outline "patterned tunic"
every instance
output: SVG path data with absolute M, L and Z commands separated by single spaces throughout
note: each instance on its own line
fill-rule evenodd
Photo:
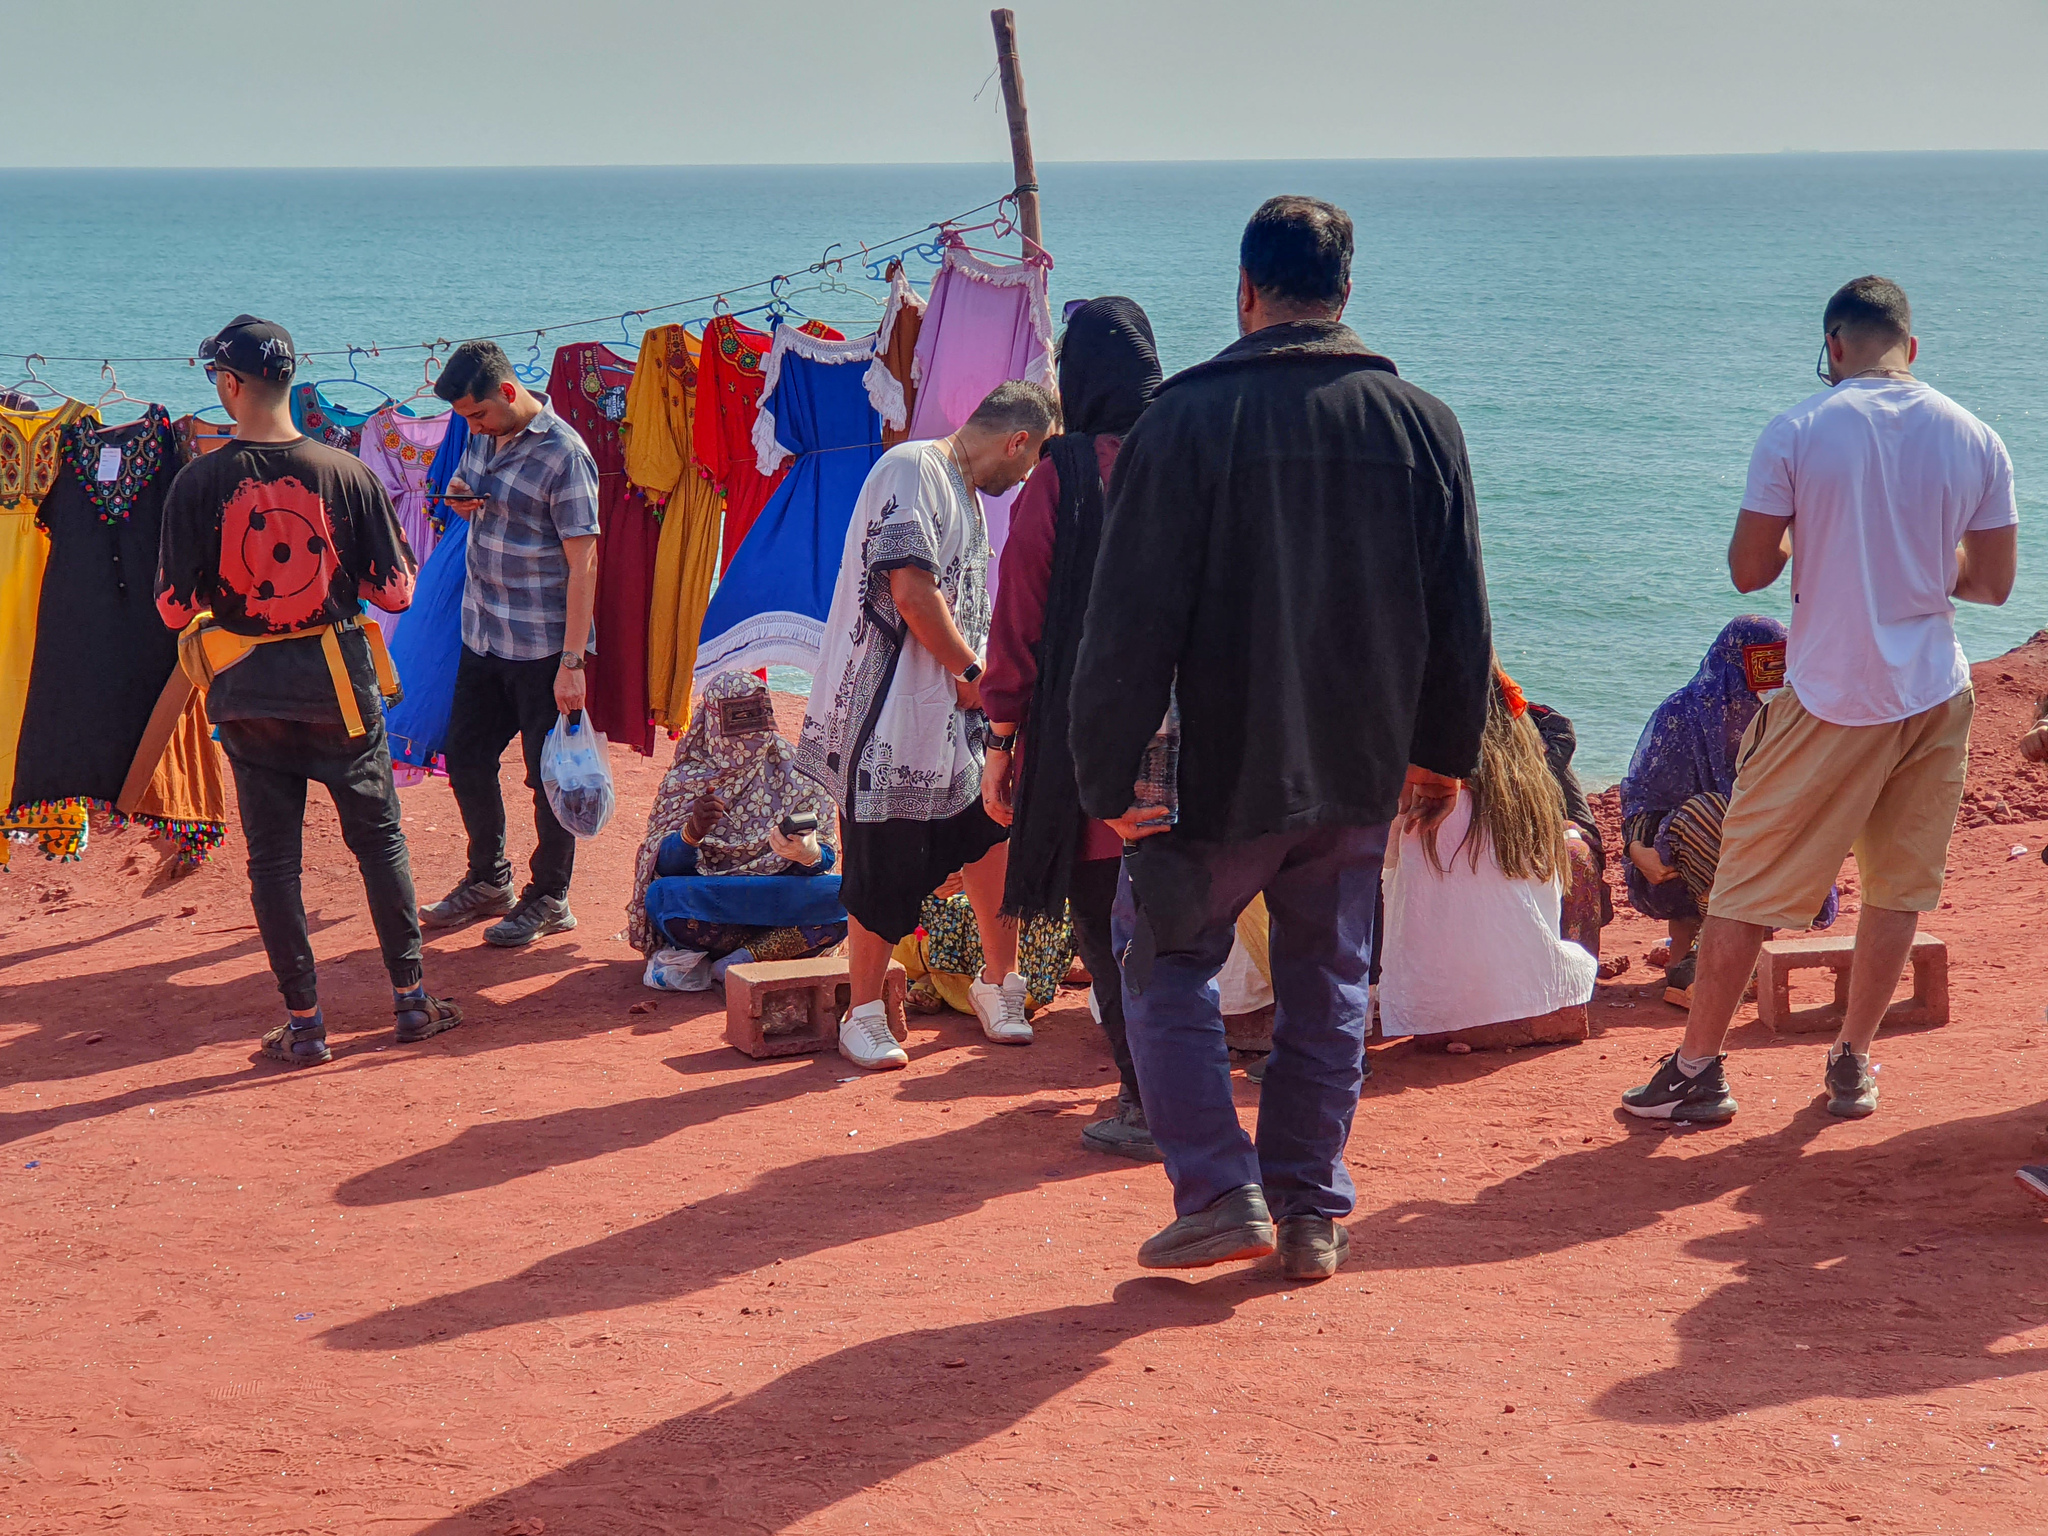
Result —
M 981 506 L 942 444 L 918 441 L 887 450 L 871 470 L 849 523 L 838 578 L 798 751 L 797 768 L 827 788 L 840 810 L 864 825 L 892 819 L 927 821 L 948 819 L 979 799 L 982 716 L 957 709 L 952 679 L 938 660 L 911 635 L 894 604 L 888 573 L 906 565 L 932 572 L 965 640 L 979 654 L 985 649 L 990 620 L 988 535 Z

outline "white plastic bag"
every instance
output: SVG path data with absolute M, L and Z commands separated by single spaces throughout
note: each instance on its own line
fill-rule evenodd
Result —
M 643 974 L 643 985 L 651 989 L 681 992 L 698 992 L 711 990 L 714 984 L 708 952 L 663 947 L 648 958 Z
M 544 742 L 539 762 L 544 790 L 558 821 L 579 838 L 595 837 L 610 819 L 616 804 L 606 738 L 579 712 L 575 726 L 562 714 Z

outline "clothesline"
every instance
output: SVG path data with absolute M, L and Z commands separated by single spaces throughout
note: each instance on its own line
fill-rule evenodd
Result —
M 788 283 L 798 277 L 842 272 L 847 261 L 859 259 L 865 264 L 885 254 L 922 242 L 921 236 L 956 229 L 964 219 L 1014 203 L 1018 191 L 1014 189 L 999 198 L 899 236 L 876 242 L 859 242 L 859 255 L 831 256 L 842 242 L 833 242 L 819 260 L 792 273 L 785 273 L 739 285 L 730 285 L 708 293 L 581 320 L 532 325 L 469 339 L 499 341 L 613 323 L 689 306 L 711 304 L 734 295 Z M 30 352 L 0 354 L 0 359 L 25 364 L 79 363 L 118 364 L 181 363 L 197 366 L 196 355 L 106 357 L 94 356 L 62 356 Z M 455 344 L 454 340 L 440 336 L 428 342 L 360 345 L 299 351 L 300 359 L 362 355 L 381 357 L 383 353 L 419 350 L 432 355 Z M 999 215 L 997 224 L 1006 224 L 1008 219 Z

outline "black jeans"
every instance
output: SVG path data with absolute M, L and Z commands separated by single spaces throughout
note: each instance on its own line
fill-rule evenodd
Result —
M 560 656 L 518 662 L 478 653 L 464 647 L 458 666 L 445 750 L 449 781 L 468 835 L 468 879 L 493 884 L 509 884 L 513 870 L 506 856 L 506 816 L 500 785 L 500 757 L 515 735 L 521 739 L 528 787 L 532 790 L 537 840 L 523 896 L 567 897 L 573 868 L 576 838 L 557 819 L 543 789 L 539 769 L 542 744 L 558 718 L 553 689 Z
M 1070 876 L 1069 914 L 1077 950 L 1093 981 L 1096 1004 L 1121 1080 L 1123 1094 L 1133 1103 L 1141 1103 L 1138 1082 L 1126 1036 L 1120 972 L 1111 941 L 1111 916 L 1121 864 L 1119 858 L 1075 862 Z
M 324 785 L 334 802 L 344 839 L 359 866 L 385 966 L 395 989 L 408 991 L 420 983 L 422 946 L 407 846 L 380 712 L 366 717 L 366 735 L 351 739 L 344 726 L 276 720 L 232 720 L 219 723 L 219 737 L 232 766 L 248 858 L 252 905 L 271 967 L 288 1009 L 304 1011 L 317 1006 L 316 970 L 301 892 L 303 822 L 309 782 Z

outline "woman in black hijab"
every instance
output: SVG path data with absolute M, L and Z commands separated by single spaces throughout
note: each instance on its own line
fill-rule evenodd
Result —
M 1152 1162 L 1161 1158 L 1147 1127 L 1124 1031 L 1120 981 L 1108 931 L 1122 847 L 1116 833 L 1082 815 L 1068 737 L 1068 696 L 1098 548 L 1111 469 L 1124 437 L 1149 403 L 1162 378 L 1152 331 L 1143 309 L 1127 298 L 1106 296 L 1071 307 L 1059 351 L 1058 378 L 1065 432 L 1052 440 L 1013 508 L 1009 536 L 1003 552 L 981 692 L 991 737 L 983 784 L 984 803 L 993 818 L 1011 826 L 1004 913 L 1022 918 L 1069 909 L 1078 950 L 1094 981 L 1094 1002 L 1122 1078 L 1119 1113 L 1083 1130 L 1084 1143 L 1098 1150 Z

